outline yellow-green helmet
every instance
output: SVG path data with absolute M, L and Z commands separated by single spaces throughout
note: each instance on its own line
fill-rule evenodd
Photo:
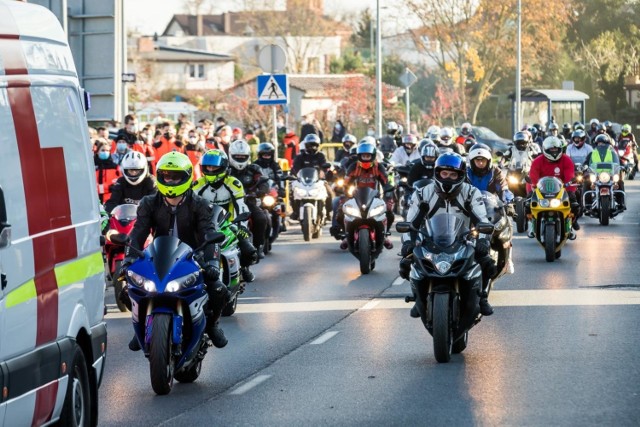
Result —
M 161 157 L 157 164 L 157 187 L 159 192 L 164 196 L 171 198 L 179 197 L 189 190 L 192 184 L 193 165 L 187 155 L 175 151 L 166 154 Z

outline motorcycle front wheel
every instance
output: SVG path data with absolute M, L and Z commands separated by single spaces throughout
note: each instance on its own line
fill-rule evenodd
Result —
M 435 357 L 438 363 L 449 363 L 452 351 L 452 338 L 450 316 L 450 295 L 447 293 L 437 293 L 433 295 L 433 327 L 432 329 L 434 352 Z
M 112 282 L 114 289 L 115 299 L 118 309 L 122 312 L 127 312 L 128 310 L 124 303 L 121 302 L 119 296 L 122 291 L 123 287 L 123 281 L 119 281 L 117 276 L 121 268 L 122 262 L 118 260 L 115 265 L 115 269 L 112 275 Z
M 303 235 L 304 241 L 310 241 L 313 231 L 312 232 L 313 224 L 312 213 L 312 209 L 310 206 L 306 206 L 303 212 L 303 217 L 301 220 L 301 224 Z
M 599 220 L 600 224 L 605 226 L 609 225 L 610 209 L 611 202 L 609 196 L 601 196 L 600 201 Z
M 524 203 L 524 199 L 520 198 L 517 198 L 515 204 L 516 217 L 516 221 L 517 233 L 521 233 L 525 232 L 526 228 L 527 222 Z
M 553 262 L 556 258 L 555 254 L 556 244 L 555 242 L 556 238 L 556 233 L 555 224 L 551 224 L 547 223 L 545 226 L 545 257 L 547 262 Z
M 174 363 L 171 350 L 172 343 L 171 324 L 171 316 L 167 314 L 155 314 L 153 319 L 152 328 L 152 332 L 149 349 L 149 358 L 151 385 L 154 391 L 159 395 L 166 395 L 171 391 L 173 383 L 173 377 Z
M 371 262 L 370 239 L 369 230 L 365 228 L 359 230 L 358 235 L 358 256 L 360 264 L 360 270 L 362 274 L 369 274 L 371 270 Z

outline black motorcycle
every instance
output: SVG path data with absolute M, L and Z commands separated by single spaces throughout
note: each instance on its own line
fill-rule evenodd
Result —
M 479 294 L 482 284 L 482 271 L 475 259 L 475 242 L 479 233 L 492 234 L 495 227 L 489 223 L 479 223 L 471 232 L 465 224 L 465 220 L 455 214 L 443 213 L 434 216 L 425 222 L 423 227 L 418 230 L 409 222 L 397 223 L 396 230 L 401 233 L 417 232 L 418 237 L 412 255 L 412 266 L 410 276 L 410 282 L 416 298 L 416 306 L 424 325 L 433 338 L 434 352 L 436 360 L 441 363 L 449 362 L 452 353 L 461 353 L 467 346 L 469 330 L 480 321 Z M 413 298 L 407 297 L 405 301 L 409 302 Z

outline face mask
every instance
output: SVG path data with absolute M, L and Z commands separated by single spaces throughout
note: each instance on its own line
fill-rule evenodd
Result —
M 191 145 L 195 145 L 197 142 L 197 138 L 195 137 L 191 137 L 189 138 L 189 142 Z
M 126 151 L 127 147 L 127 143 L 125 142 L 118 142 L 116 146 L 117 151 L 121 153 Z
M 135 133 L 139 130 L 138 129 L 137 125 L 129 125 L 128 127 L 128 131 L 131 133 Z
M 102 151 L 98 152 L 98 158 L 101 160 L 106 160 L 110 157 L 110 153 L 105 151 Z
M 340 124 L 336 124 L 335 127 L 336 130 L 339 131 L 340 131 L 342 127 L 341 126 Z
M 375 135 L 375 131 L 373 130 L 368 130 L 367 133 L 368 136 L 373 136 Z
M 167 139 L 170 139 L 171 138 L 171 134 L 168 132 L 166 133 L 164 133 L 164 137 Z

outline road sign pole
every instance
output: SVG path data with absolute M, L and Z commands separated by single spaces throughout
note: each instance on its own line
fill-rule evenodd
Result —
M 410 87 L 407 87 L 406 90 L 406 132 L 404 133 L 409 134 L 410 132 Z
M 277 124 L 277 110 L 275 104 L 273 107 L 272 105 L 273 117 L 273 144 L 275 148 L 274 159 L 274 160 L 278 161 L 278 145 Z

